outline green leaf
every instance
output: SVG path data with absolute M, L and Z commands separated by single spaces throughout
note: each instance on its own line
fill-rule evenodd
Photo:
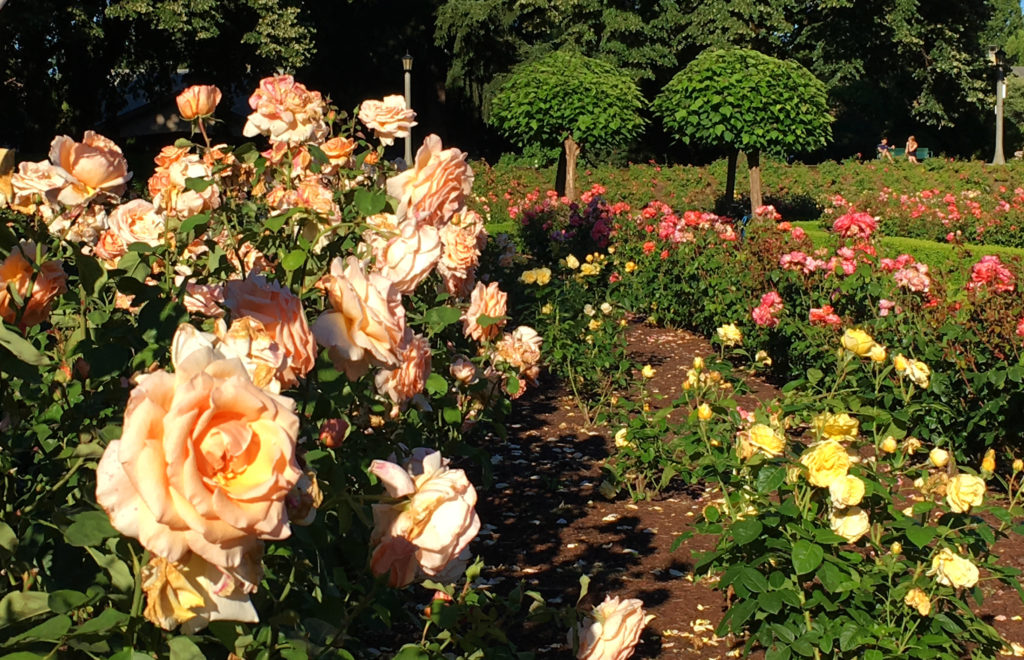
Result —
M 793 544 L 791 559 L 795 572 L 799 575 L 807 574 L 818 568 L 822 561 L 824 556 L 824 552 L 821 546 L 806 540 L 802 539 Z
M 745 545 L 760 537 L 763 530 L 763 526 L 761 522 L 755 519 L 743 519 L 735 522 L 730 528 L 730 533 L 738 545 Z
M 425 389 L 431 396 L 442 396 L 448 392 L 448 383 L 442 376 L 436 373 L 431 373 L 427 378 L 425 384 Z
M 509 375 L 506 384 L 506 388 L 510 396 L 515 396 L 519 392 L 521 385 L 520 380 L 514 375 Z
M 108 279 L 106 271 L 100 264 L 96 258 L 76 251 L 75 256 L 75 262 L 78 269 L 79 279 L 86 294 L 92 296 L 96 296 Z
M 387 202 L 386 194 L 382 190 L 376 189 L 358 188 L 354 194 L 353 199 L 357 210 L 363 217 L 374 215 L 384 210 Z
M 86 594 L 76 591 L 64 589 L 55 591 L 50 593 L 48 599 L 48 606 L 54 613 L 65 613 L 80 607 L 90 599 Z
M 476 321 L 478 325 L 485 328 L 495 324 L 506 319 L 506 316 L 493 317 L 485 314 L 481 314 L 477 317 Z
M 927 526 L 914 525 L 906 529 L 906 537 L 919 548 L 924 548 L 933 540 L 936 534 L 935 527 Z
M 129 618 L 128 615 L 113 608 L 109 608 L 102 611 L 99 615 L 84 622 L 76 629 L 76 634 L 84 634 L 104 632 L 112 628 L 121 626 L 127 622 Z
M 756 481 L 756 488 L 759 493 L 773 493 L 783 483 L 786 477 L 786 469 L 782 467 L 773 468 L 766 465 L 759 472 Z
M 190 177 L 185 179 L 185 187 L 190 190 L 201 193 L 207 190 L 214 182 L 213 180 L 199 177 Z
M 806 372 L 808 382 L 813 385 L 818 382 L 822 379 L 824 375 L 822 371 L 816 368 L 811 368 Z
M 44 613 L 49 612 L 48 599 L 50 595 L 44 592 L 25 591 L 23 592 L 10 592 L 0 600 L 0 627 Z
M 400 648 L 398 652 L 393 658 L 393 660 L 430 660 L 431 656 L 428 652 L 417 645 L 413 644 L 407 644 Z
M 4 522 L 0 521 L 0 546 L 10 552 L 14 551 L 18 544 L 18 539 L 13 529 Z
M 209 220 L 209 213 L 200 213 L 189 217 L 184 221 L 183 221 L 178 231 L 183 234 L 188 234 L 201 225 L 206 224 Z
M 457 322 L 461 316 L 460 310 L 454 307 L 443 306 L 439 306 L 426 310 L 424 317 L 433 335 L 450 325 Z
M 188 637 L 180 636 L 168 640 L 169 654 L 171 660 L 205 660 L 205 656 L 198 646 Z
M 449 424 L 456 425 L 461 423 L 462 419 L 461 411 L 457 408 L 451 407 L 445 407 L 442 413 L 444 421 Z
M 64 538 L 71 546 L 82 547 L 99 545 L 103 540 L 120 534 L 112 526 L 106 513 L 99 511 L 88 511 L 71 516 L 73 521 L 64 531 Z
M 25 641 L 33 640 L 53 642 L 60 641 L 68 630 L 71 628 L 72 622 L 68 616 L 62 614 L 51 618 L 36 626 L 8 640 L 5 645 Z
M 282 259 L 281 264 L 284 269 L 289 272 L 295 271 L 304 264 L 308 256 L 306 251 L 299 249 L 295 249 L 290 252 Z
M 49 360 L 41 353 L 28 341 L 18 334 L 12 331 L 4 324 L 0 324 L 0 345 L 5 348 L 21 361 L 34 366 L 44 366 L 49 364 Z

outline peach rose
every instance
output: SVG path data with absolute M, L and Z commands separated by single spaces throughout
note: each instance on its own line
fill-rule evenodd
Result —
M 146 604 L 143 614 L 148 621 L 165 630 L 172 630 L 181 625 L 181 634 L 192 635 L 205 628 L 211 621 L 224 620 L 255 623 L 259 620 L 249 596 L 232 577 L 194 553 L 187 553 L 181 562 L 170 562 L 159 556 L 152 556 L 149 562 L 142 570 L 142 589 L 146 596 Z
M 405 342 L 406 346 L 399 354 L 401 362 L 398 367 L 381 369 L 375 376 L 374 381 L 378 392 L 389 397 L 395 404 L 403 405 L 423 390 L 427 378 L 431 371 L 431 348 L 429 342 L 422 335 L 413 335 Z M 406 332 L 411 334 L 411 330 L 407 328 Z
M 118 260 L 127 252 L 127 246 L 117 232 L 107 229 L 100 234 L 97 244 L 93 247 L 93 254 L 104 263 L 105 266 L 110 269 L 116 268 Z
M 476 365 L 467 357 L 462 355 L 456 355 L 453 359 L 449 369 L 450 374 L 455 380 L 464 385 L 469 386 L 478 380 Z
M 520 375 L 528 377 L 532 385 L 537 385 L 534 381 L 541 358 L 541 347 L 544 339 L 532 328 L 528 326 L 519 326 L 511 333 L 505 333 L 501 339 L 496 343 L 494 354 L 496 359 L 507 363 L 518 370 Z
M 438 230 L 429 225 L 418 226 L 415 222 L 406 220 L 399 225 L 396 233 L 389 236 L 370 231 L 363 235 L 371 247 L 375 260 L 373 268 L 393 283 L 400 293 L 409 294 L 432 272 L 440 257 L 442 249 Z
M 486 327 L 479 325 L 478 320 L 480 316 L 501 317 L 505 316 L 507 305 L 507 294 L 499 290 L 498 283 L 493 282 L 485 287 L 483 283 L 477 283 L 471 294 L 469 307 L 462 316 L 464 335 L 478 341 L 495 338 L 505 324 L 504 318 Z
M 330 272 L 318 284 L 327 291 L 331 308 L 325 311 L 314 324 L 312 330 L 317 341 L 326 348 L 335 367 L 345 372 L 349 379 L 355 380 L 366 373 L 371 363 L 381 366 L 394 367 L 401 363 L 400 355 L 406 327 L 405 314 L 400 295 L 394 284 L 378 273 L 365 273 L 357 257 L 350 256 L 343 260 L 339 256 L 332 262 Z
M 258 89 L 250 96 L 249 103 L 254 112 L 248 116 L 243 132 L 244 137 L 253 137 L 258 134 L 267 135 L 272 141 L 285 142 L 294 146 L 317 139 L 328 131 L 324 119 L 325 105 L 319 92 L 308 90 L 303 84 L 295 82 L 291 75 L 281 75 L 262 79 Z
M 22 240 L 0 264 L 0 317 L 6 322 L 24 329 L 41 323 L 49 317 L 53 300 L 67 290 L 66 283 L 67 277 L 60 260 L 42 261 L 46 253 L 46 247 L 37 248 L 34 242 Z M 17 303 L 11 294 L 12 289 L 22 301 Z
M 440 231 L 440 238 L 443 248 L 438 265 L 438 272 L 443 277 L 455 276 L 462 278 L 468 277 L 478 265 L 480 254 L 486 246 L 487 234 L 482 218 L 476 213 L 470 210 L 465 210 L 453 217 L 452 221 L 442 227 Z
M 402 587 L 417 579 L 440 576 L 452 561 L 456 561 L 479 531 L 480 521 L 474 509 L 477 499 L 476 491 L 462 470 L 452 470 L 447 467 L 449 462 L 435 451 L 418 447 L 404 467 L 388 461 L 373 460 L 369 471 L 380 479 L 390 497 L 403 499 L 395 504 L 373 504 L 374 529 L 370 539 L 374 548 L 371 560 L 371 570 L 377 575 L 386 575 L 390 586 Z
M 411 133 L 411 128 L 418 123 L 414 121 L 416 114 L 412 109 L 407 109 L 404 97 L 400 95 L 387 95 L 382 101 L 374 100 L 366 100 L 362 102 L 358 115 L 359 120 L 374 131 L 374 135 L 385 145 L 393 145 L 396 138 L 408 137 Z
M 158 167 L 156 169 L 166 170 L 172 164 L 190 155 L 190 147 L 178 147 L 173 145 L 163 146 L 156 157 L 154 157 L 154 161 Z
M 284 499 L 302 474 L 294 455 L 299 424 L 294 401 L 262 390 L 253 384 L 239 359 L 219 359 L 211 349 L 198 349 L 179 360 L 174 375 L 161 370 L 139 377 L 126 408 L 121 439 L 110 442 L 97 467 L 96 500 L 107 513 L 113 526 L 127 536 L 137 538 L 147 550 L 171 562 L 184 562 L 191 551 L 253 588 L 259 579 L 259 565 L 251 559 L 262 551 L 261 539 L 281 540 L 291 535 Z
M 254 385 L 276 394 L 280 392 L 280 378 L 286 364 L 287 357 L 260 322 L 250 317 L 243 317 L 234 321 L 230 327 L 221 319 L 215 321 L 215 334 L 202 332 L 187 323 L 179 326 L 172 340 L 171 351 L 172 364 L 176 367 L 185 361 L 194 352 L 202 350 L 213 351 L 218 359 L 240 359 Z
M 82 143 L 76 142 L 67 136 L 57 136 L 51 143 L 49 158 L 67 184 L 58 194 L 59 201 L 66 206 L 75 206 L 83 204 L 99 193 L 120 196 L 125 190 L 127 181 L 132 177 L 127 168 L 127 163 L 120 148 L 112 141 L 93 131 L 86 131 Z
M 281 384 L 287 388 L 298 384 L 298 378 L 303 377 L 314 367 L 317 355 L 316 342 L 307 322 L 300 299 L 290 291 L 275 282 L 271 282 L 261 275 L 251 275 L 243 280 L 231 280 L 224 284 L 224 300 L 234 319 L 251 317 L 260 323 L 289 358 L 287 364 L 281 375 Z
M 224 284 L 203 284 L 189 281 L 185 285 L 185 295 L 182 302 L 187 311 L 192 314 L 198 314 L 209 317 L 218 318 L 224 316 L 224 311 L 222 307 L 224 303 Z M 175 276 L 175 285 L 179 287 L 185 278 L 181 276 Z
M 466 197 L 472 189 L 473 173 L 466 161 L 466 154 L 455 148 L 444 150 L 439 136 L 429 135 L 417 153 L 411 168 L 387 180 L 387 193 L 400 201 L 396 213 L 400 219 L 411 218 L 420 223 L 430 224 L 439 227 L 444 224 L 464 205 Z
M 337 136 L 328 140 L 320 146 L 320 148 L 329 161 L 329 166 L 324 168 L 323 173 L 327 175 L 332 174 L 342 167 L 348 167 L 351 161 L 351 157 L 354 152 L 357 145 L 354 139 Z
M 156 172 L 153 178 L 159 178 L 160 187 L 153 198 L 153 203 L 156 208 L 171 217 L 187 218 L 202 212 L 217 209 L 221 205 L 220 191 L 217 183 L 212 183 L 202 191 L 193 190 L 186 188 L 186 180 L 191 179 L 213 180 L 212 168 L 197 155 L 190 154 L 171 163 L 165 173 Z M 154 191 L 154 180 L 150 179 L 150 193 Z
M 97 243 L 102 232 L 106 230 L 108 223 L 108 215 L 103 205 L 94 203 L 67 208 L 60 214 L 47 219 L 48 228 L 51 233 L 60 236 L 71 243 L 84 243 L 91 246 Z
M 215 85 L 193 85 L 182 91 L 176 98 L 177 107 L 182 118 L 189 121 L 208 116 L 213 114 L 222 97 L 221 91 Z
M 165 219 L 156 209 L 152 203 L 141 199 L 136 199 L 117 206 L 108 216 L 108 222 L 110 230 L 116 233 L 126 245 L 139 242 L 155 247 L 163 243 L 165 231 Z
M 29 162 L 19 162 L 17 171 L 12 174 L 11 181 L 13 196 L 9 204 L 14 210 L 30 215 L 38 212 L 47 217 L 52 216 L 56 211 L 59 192 L 67 183 L 58 170 L 49 161 Z
M 579 648 L 576 656 L 578 660 L 625 660 L 631 656 L 644 628 L 655 616 L 646 614 L 640 599 L 625 599 L 621 600 L 617 597 L 607 596 L 575 630 L 579 643 Z

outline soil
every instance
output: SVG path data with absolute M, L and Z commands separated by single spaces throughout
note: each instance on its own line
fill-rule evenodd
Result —
M 597 491 L 603 479 L 601 466 L 614 451 L 613 430 L 589 427 L 567 392 L 552 378 L 517 401 L 506 442 L 493 441 L 493 485 L 481 491 L 477 509 L 484 524 L 475 546 L 489 566 L 486 574 L 503 592 L 520 581 L 552 605 L 572 605 L 579 596 L 581 574 L 590 576 L 589 593 L 582 605 L 589 608 L 608 595 L 642 599 L 648 612 L 656 615 L 643 634 L 634 658 L 714 658 L 743 657 L 743 639 L 716 637 L 713 631 L 727 608 L 726 595 L 713 589 L 715 577 L 694 574 L 694 554 L 713 548 L 714 538 L 694 534 L 674 551 L 670 548 L 678 535 L 691 530 L 705 505 L 717 495 L 710 486 L 696 486 L 665 493 L 660 499 L 634 502 L 623 494 L 611 502 Z M 630 356 L 636 363 L 655 366 L 652 390 L 675 394 L 695 356 L 709 356 L 714 350 L 706 340 L 689 332 L 634 324 L 628 330 Z M 1015 591 L 1000 585 L 989 588 L 980 611 L 1008 641 L 1024 644 L 1024 605 Z M 540 658 L 568 657 L 564 631 L 548 623 L 508 631 L 520 649 L 536 651 Z M 779 395 L 771 384 L 750 377 L 748 394 L 739 398 L 740 405 L 750 408 Z M 1006 563 L 1024 569 L 1024 545 L 1018 537 L 1001 541 L 996 548 Z

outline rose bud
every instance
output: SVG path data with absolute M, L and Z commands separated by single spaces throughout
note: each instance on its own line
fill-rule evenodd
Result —
M 187 88 L 175 98 L 181 117 L 189 121 L 212 115 L 222 96 L 221 92 L 215 85 L 194 85 Z

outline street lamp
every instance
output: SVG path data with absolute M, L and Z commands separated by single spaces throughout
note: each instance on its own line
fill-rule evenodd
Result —
M 402 64 L 404 72 L 405 99 L 406 107 L 411 109 L 411 73 L 413 62 L 413 57 L 407 53 L 402 58 Z M 407 168 L 412 166 L 412 142 L 411 129 L 410 127 L 409 134 L 405 139 L 405 160 Z
M 996 118 L 995 149 L 992 164 L 1005 164 L 1003 145 L 1003 137 L 1004 99 L 1006 95 L 1006 86 L 1004 73 L 1002 65 L 1002 51 L 997 45 L 989 45 L 988 50 L 989 62 L 996 67 L 997 74 L 996 93 L 996 104 L 995 108 Z

